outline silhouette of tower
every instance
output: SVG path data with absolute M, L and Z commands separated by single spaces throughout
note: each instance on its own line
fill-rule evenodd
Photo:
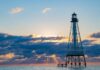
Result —
M 71 25 L 69 37 L 69 43 L 67 47 L 68 52 L 66 56 L 66 59 L 65 66 L 71 65 L 69 66 L 85 66 L 86 68 L 86 62 L 83 48 L 81 40 L 80 31 L 79 30 L 78 23 L 77 14 L 75 13 L 72 14 Z

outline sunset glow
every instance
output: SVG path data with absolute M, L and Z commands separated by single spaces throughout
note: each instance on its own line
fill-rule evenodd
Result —
M 0 54 L 0 58 L 5 59 L 11 59 L 15 57 L 16 56 L 12 53 L 7 53 L 9 54 L 1 55 Z
M 21 68 L 28 67 L 28 65 L 32 65 L 33 69 L 35 70 L 35 65 L 38 66 L 37 70 L 50 70 L 48 69 L 43 69 L 39 68 L 43 65 L 46 66 L 52 66 L 56 64 L 56 66 L 66 67 L 69 65 L 79 66 L 84 65 L 86 68 L 86 64 L 90 64 L 94 63 L 100 64 L 100 14 L 100 0 L 0 0 L 0 66 L 1 64 L 0 70 L 6 70 L 4 66 L 3 68 L 2 65 L 13 65 L 17 68 L 16 65 L 23 65 L 23 67 L 18 67 Z M 20 70 L 19 69 L 16 69 L 16 70 Z M 23 70 L 24 69 L 20 69 L 21 70 Z M 7 69 L 9 68 L 8 66 Z M 11 70 L 13 69 L 8 69 Z M 32 69 L 27 69 L 30 70 Z M 55 70 L 57 69 L 52 69 Z

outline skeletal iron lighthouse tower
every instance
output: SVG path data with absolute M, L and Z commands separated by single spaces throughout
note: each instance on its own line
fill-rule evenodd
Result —
M 85 66 L 86 68 L 86 62 L 83 48 L 81 40 L 80 31 L 79 32 L 78 22 L 77 15 L 78 14 L 74 13 L 72 15 L 71 23 L 71 27 L 69 37 L 69 43 L 67 47 L 68 52 L 66 56 L 66 59 L 65 66 L 70 66 L 68 65 L 73 66 Z

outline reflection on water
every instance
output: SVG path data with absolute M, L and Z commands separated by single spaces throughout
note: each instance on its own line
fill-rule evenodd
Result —
M 98 66 L 94 66 L 80 67 L 55 67 L 55 66 L 53 67 L 49 66 L 51 67 L 47 66 L 49 67 L 45 66 L 0 66 L 0 70 L 100 70 L 100 65 Z
M 62 67 L 56 70 L 85 70 L 86 67 L 67 67 L 69 68 L 65 67 Z
M 75 67 L 73 68 L 69 68 L 69 70 L 83 70 L 87 67 Z

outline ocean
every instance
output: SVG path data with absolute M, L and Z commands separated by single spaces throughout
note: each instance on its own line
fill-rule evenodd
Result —
M 85 68 L 82 67 L 78 68 L 71 68 L 61 67 L 57 67 L 53 66 L 55 67 L 51 66 L 50 67 L 48 66 L 0 66 L 0 70 L 100 70 L 100 65 L 98 66 L 88 66 Z

